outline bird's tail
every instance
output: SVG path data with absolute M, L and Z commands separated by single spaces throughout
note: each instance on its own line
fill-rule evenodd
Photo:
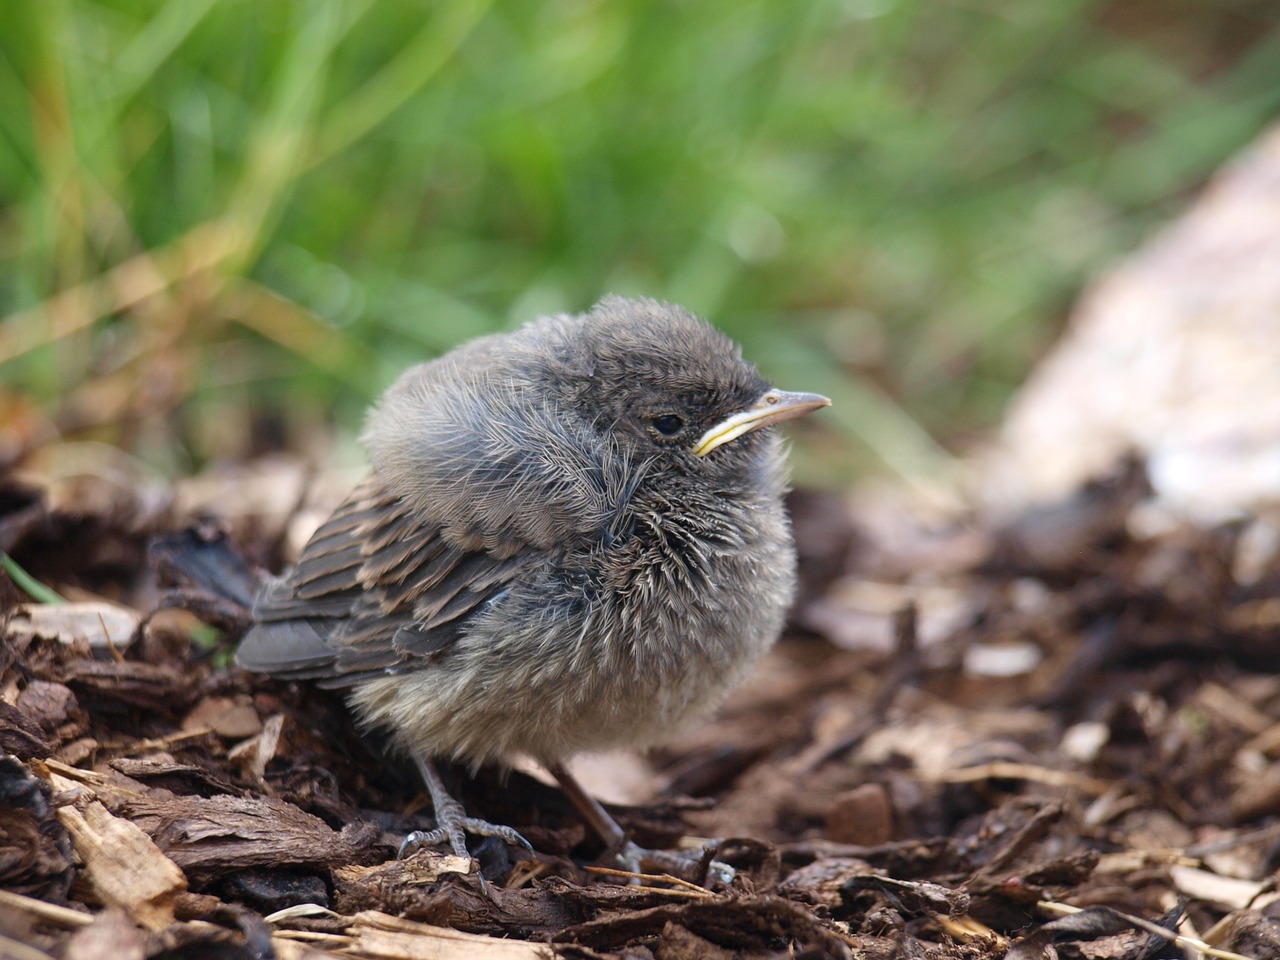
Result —
M 255 596 L 264 578 L 250 566 L 232 544 L 227 534 L 213 523 L 201 523 L 178 532 L 157 536 L 149 544 L 149 555 L 163 581 L 183 589 L 205 594 L 225 605 L 241 609 L 246 620 L 250 617 Z

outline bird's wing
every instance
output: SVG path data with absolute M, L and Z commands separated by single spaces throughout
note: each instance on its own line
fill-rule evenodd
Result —
M 236 660 L 246 669 L 288 677 L 320 679 L 327 686 L 345 686 L 369 677 L 416 666 L 454 642 L 471 616 L 504 590 L 530 558 L 528 553 L 500 557 L 483 550 L 467 550 L 448 543 L 437 526 L 427 523 L 399 498 L 389 494 L 371 477 L 320 527 L 304 549 L 296 567 L 261 590 L 254 604 L 255 626 L 244 636 Z

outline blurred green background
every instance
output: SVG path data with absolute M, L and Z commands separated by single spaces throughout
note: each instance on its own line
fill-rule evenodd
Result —
M 1003 402 L 1054 337 L 1081 283 L 1180 209 L 1218 164 L 1249 142 L 1280 109 L 1280 10 L 1274 0 L 853 0 L 692 2 L 251 0 L 21 0 L 0 5 L 0 404 L 0 466 L 53 439 L 106 439 L 173 473 L 278 445 L 302 447 L 332 426 L 350 437 L 365 406 L 403 367 L 480 333 L 515 326 L 541 312 L 584 309 L 605 291 L 648 295 L 684 303 L 740 339 L 767 375 L 788 388 L 828 391 L 838 404 L 796 433 L 801 481 L 837 484 L 874 465 L 916 477 L 946 467 L 948 454 L 997 422 Z

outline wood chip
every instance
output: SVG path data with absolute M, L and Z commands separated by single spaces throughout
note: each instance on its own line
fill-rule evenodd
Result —
M 356 915 L 349 931 L 352 940 L 343 952 L 348 955 L 406 960 L 551 960 L 553 953 L 548 946 L 524 941 L 494 938 L 402 919 L 374 911 L 365 911 Z
M 195 731 L 208 728 L 220 737 L 239 740 L 255 736 L 263 730 L 263 723 L 253 705 L 251 696 L 241 694 L 235 697 L 210 696 L 203 699 L 182 721 L 182 730 Z
M 1270 883 L 1221 876 L 1205 870 L 1175 864 L 1170 867 L 1170 875 L 1177 889 L 1188 896 L 1233 909 L 1241 909 L 1253 905 L 1255 900 L 1270 887 Z
M 84 863 L 84 872 L 98 900 L 105 905 L 121 908 L 136 922 L 151 930 L 163 929 L 174 921 L 174 901 L 187 887 L 185 875 L 136 824 L 130 821 L 113 816 L 99 801 L 93 800 L 86 803 L 83 810 L 69 806 L 59 809 L 58 817 L 71 834 L 75 849 Z
M 140 622 L 140 616 L 132 610 L 104 602 L 84 602 L 67 604 L 28 604 L 15 607 L 5 631 L 6 638 L 13 642 L 34 638 L 55 639 L 65 644 L 85 642 L 94 647 L 123 649 L 128 644 Z

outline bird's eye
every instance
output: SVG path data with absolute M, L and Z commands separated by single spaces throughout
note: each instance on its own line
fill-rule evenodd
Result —
M 655 430 L 660 434 L 667 437 L 672 437 L 679 433 L 684 427 L 684 421 L 678 415 L 672 414 L 662 414 L 652 418 L 651 422 Z

